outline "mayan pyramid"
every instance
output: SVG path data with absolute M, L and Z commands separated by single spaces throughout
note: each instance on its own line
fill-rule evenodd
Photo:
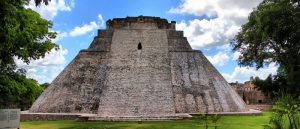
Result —
M 193 50 L 186 39 L 183 35 L 183 31 L 178 31 L 174 28 L 176 24 L 173 20 L 170 24 L 167 20 L 157 17 L 139 16 L 137 17 L 116 18 L 106 22 L 106 29 L 100 30 L 88 49 L 81 50 L 77 56 L 72 61 L 56 78 L 51 84 L 36 101 L 30 109 L 30 112 L 57 113 L 88 113 L 101 115 L 118 116 L 128 116 L 162 114 L 220 112 L 238 112 L 247 110 L 243 101 L 222 76 L 199 50 Z

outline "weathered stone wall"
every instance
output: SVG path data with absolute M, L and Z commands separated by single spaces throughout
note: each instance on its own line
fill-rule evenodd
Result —
M 107 66 L 107 59 L 109 59 L 109 55 L 111 40 L 113 32 L 109 30 L 103 30 L 99 31 L 99 35 L 95 37 L 94 41 L 90 46 L 88 50 L 82 50 L 72 61 L 57 77 L 35 102 L 31 108 L 29 112 L 47 112 L 51 113 L 62 112 L 66 113 L 70 112 L 75 113 L 97 113 L 100 99 L 99 97 L 105 87 L 106 72 Z
M 106 22 L 106 26 L 108 30 L 115 29 L 170 29 L 175 30 L 175 28 L 176 22 L 172 20 L 170 24 L 166 19 L 163 19 L 159 17 L 140 16 L 138 16 L 138 17 L 134 17 L 118 18 L 114 18 L 113 20 L 109 20 Z
M 174 113 L 174 108 L 171 80 L 168 50 L 168 44 L 166 32 L 165 30 L 151 29 L 136 30 L 130 29 L 116 29 L 113 36 L 110 54 L 111 58 L 109 60 L 107 72 L 107 89 L 101 96 L 98 112 L 99 115 L 132 115 L 167 114 Z M 138 45 L 140 42 L 142 46 L 142 50 L 138 50 Z
M 227 102 L 229 110 L 227 109 L 223 109 L 223 111 L 228 111 L 232 112 L 237 111 L 243 111 L 247 110 L 244 102 L 235 91 L 231 87 L 225 79 L 217 70 L 201 52 L 199 55 L 205 65 L 203 66 L 208 70 L 206 70 L 208 75 L 213 76 L 213 84 L 215 88 L 218 93 L 219 97 L 216 99 L 220 99 L 222 105 L 226 100 Z M 223 100 L 224 98 L 225 100 Z
M 31 113 L 27 113 L 25 114 L 21 114 L 20 117 L 20 121 L 49 121 L 66 120 L 79 120 L 81 115 L 79 114 L 67 114 L 63 113 L 57 114 L 47 114 L 39 113 L 35 114 Z
M 245 111 L 246 109 L 244 103 L 238 96 L 232 88 L 228 85 L 226 81 L 215 69 L 202 54 L 196 51 L 189 52 L 172 52 L 171 57 L 171 63 L 172 79 L 173 89 L 175 97 L 175 104 L 176 112 L 185 112 L 189 113 L 206 112 L 217 112 L 240 111 Z
M 111 30 L 99 30 L 98 32 L 98 36 L 96 36 L 90 46 L 89 45 L 88 51 L 94 51 L 109 52 L 110 50 L 112 37 L 113 35 L 113 31 Z
M 227 82 L 206 58 L 201 51 L 194 51 L 190 46 L 187 40 L 183 35 L 183 31 L 168 30 L 168 39 L 170 55 L 171 64 L 172 81 L 174 96 L 175 109 L 176 113 L 180 113 L 217 112 L 240 111 L 244 111 L 246 110 L 244 102 L 240 99 L 233 89 L 229 86 Z
M 192 49 L 187 40 L 186 37 L 183 36 L 183 31 L 169 30 L 167 31 L 168 37 L 169 51 L 171 52 L 188 51 L 192 51 Z
M 146 23 L 142 22 L 132 22 L 134 23 L 129 23 L 128 28 L 131 29 L 158 29 L 158 27 L 156 23 L 152 23 L 144 22 Z
M 264 111 L 270 111 L 272 109 L 272 105 L 262 104 L 256 104 L 252 105 L 247 105 L 245 106 L 249 109 L 252 109 Z
M 103 82 L 105 79 L 106 69 L 106 65 L 107 53 L 85 52 L 80 52 L 77 56 L 62 72 L 52 83 L 42 94 L 35 102 L 31 108 L 29 112 L 66 112 L 64 113 L 72 112 L 95 113 L 97 112 L 99 103 L 99 95 L 102 91 L 103 86 Z

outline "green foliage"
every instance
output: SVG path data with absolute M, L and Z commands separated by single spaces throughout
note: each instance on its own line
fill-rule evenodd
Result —
M 0 95 L 1 93 L 0 102 L 0 108 L 21 108 L 22 110 L 27 109 L 30 107 L 35 100 L 41 93 L 44 89 L 40 86 L 38 84 L 35 80 L 26 78 L 24 75 L 15 74 L 13 75 L 9 75 L 1 74 L 0 77 Z
M 204 120 L 205 124 L 205 129 L 208 129 L 208 119 L 209 121 L 208 114 L 206 113 L 204 114 L 202 113 L 199 114 L 199 119 L 202 120 Z
M 41 18 L 39 14 L 30 9 L 26 9 L 24 6 L 29 3 L 29 0 L 0 0 L 0 44 L 1 42 L 0 49 L 0 73 L 14 73 L 16 68 L 14 60 L 14 56 L 15 57 L 22 60 L 27 63 L 29 63 L 30 59 L 39 59 L 40 57 L 44 57 L 47 52 L 54 48 L 58 49 L 57 45 L 51 42 L 51 39 L 53 39 L 57 36 L 55 32 L 49 32 L 49 30 L 52 26 L 51 22 Z M 35 0 L 38 6 L 42 1 L 47 4 L 49 0 Z
M 286 74 L 283 69 L 282 67 L 279 67 L 277 71 L 277 75 L 270 75 L 264 80 L 259 79 L 261 78 L 256 77 L 253 82 L 254 83 L 256 88 L 261 91 L 267 96 L 271 97 L 271 99 L 277 99 L 279 92 L 282 91 L 288 92 L 286 86 L 288 85 L 287 82 L 286 78 Z M 297 93 L 296 95 L 293 96 L 297 96 Z
M 47 83 L 44 83 L 40 85 L 43 89 L 45 89 L 51 84 Z
M 207 129 L 209 128 L 210 125 L 212 127 L 213 125 L 215 129 L 217 129 L 217 122 L 220 120 L 221 116 L 217 114 L 199 113 L 199 116 L 195 117 L 200 121 L 197 121 L 198 124 L 204 124 L 204 128 Z
M 266 128 L 273 129 L 299 129 L 300 127 L 300 122 L 299 124 L 300 118 L 299 119 L 300 111 L 300 102 L 298 99 L 294 99 L 291 95 L 281 92 L 281 96 L 276 102 L 272 109 L 272 110 L 274 113 L 270 120 L 270 125 L 267 125 Z
M 52 0 L 34 0 L 36 5 L 41 5 L 39 4 L 44 3 L 46 5 L 48 5 L 50 3 L 48 2 Z
M 0 71 L 0 108 L 15 108 L 28 109 L 34 101 L 40 94 L 43 90 L 43 88 L 39 86 L 35 80 L 26 78 L 24 75 L 25 71 L 21 69 L 17 69 L 15 63 L 14 58 L 20 59 L 27 63 L 29 63 L 31 59 L 35 60 L 45 56 L 45 54 L 54 48 L 58 49 L 57 45 L 50 41 L 56 37 L 56 32 L 49 32 L 49 28 L 53 27 L 50 21 L 41 18 L 39 14 L 30 9 L 26 9 L 25 7 L 29 2 L 31 0 L 1 0 L 0 3 Z M 47 5 L 49 0 L 34 0 L 37 6 L 42 3 L 44 3 Z
M 272 75 L 270 75 L 264 80 L 259 79 L 261 78 L 256 77 L 253 82 L 257 90 L 262 91 L 266 96 L 270 96 L 271 98 L 275 98 L 276 96 L 276 92 L 277 94 L 280 88 L 280 84 L 279 86 L 278 81 L 275 80 L 277 79 L 273 79 Z
M 242 26 L 242 30 L 237 34 L 235 40 L 231 43 L 234 51 L 239 51 L 241 55 L 238 60 L 239 64 L 243 66 L 254 66 L 258 69 L 269 63 L 274 62 L 280 65 L 285 74 L 282 76 L 286 83 L 285 89 L 294 95 L 298 95 L 300 91 L 300 23 L 300 4 L 298 0 L 294 1 L 286 0 L 264 0 L 248 17 L 248 22 Z
M 217 129 L 217 122 L 220 120 L 221 116 L 217 114 L 213 114 L 215 115 L 211 116 L 211 120 L 213 124 L 214 122 L 214 128 Z

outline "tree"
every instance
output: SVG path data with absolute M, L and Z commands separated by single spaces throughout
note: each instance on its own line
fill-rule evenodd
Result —
M 56 32 L 50 32 L 48 29 L 52 27 L 52 23 L 49 21 L 41 18 L 39 14 L 30 9 L 26 9 L 25 7 L 29 2 L 31 0 L 1 0 L 0 3 L 0 69 L 0 108 L 20 108 L 23 110 L 29 108 L 36 98 L 40 95 L 43 90 L 43 88 L 37 84 L 37 81 L 25 77 L 24 74 L 25 73 L 23 69 L 17 69 L 14 58 L 20 59 L 27 63 L 29 63 L 31 59 L 37 59 L 42 57 L 53 48 L 58 49 L 57 45 L 50 41 L 56 37 Z M 36 6 L 42 3 L 48 4 L 48 0 L 35 0 Z
M 42 93 L 43 89 L 42 87 L 38 85 L 37 81 L 30 79 L 27 78 L 23 75 L 16 74 L 12 75 L 2 75 L 4 74 L 0 75 L 0 95 L 1 93 L 0 102 L 0 108 L 21 108 L 21 110 L 24 110 L 29 108 L 38 96 Z
M 282 68 L 283 67 L 279 67 L 277 71 L 277 75 L 272 75 L 270 74 L 265 80 L 259 79 L 261 78 L 256 77 L 253 82 L 255 86 L 255 88 L 261 91 L 266 95 L 264 96 L 268 96 L 272 99 L 276 99 L 276 98 L 278 95 L 279 91 L 285 91 L 286 89 L 287 83 L 285 77 L 286 79 L 286 76 Z
M 39 14 L 30 9 L 26 9 L 24 6 L 29 3 L 30 0 L 0 0 L 0 44 L 1 42 L 0 49 L 0 74 L 12 73 L 16 72 L 16 66 L 14 61 L 14 57 L 22 60 L 27 63 L 29 63 L 31 59 L 38 59 L 45 56 L 45 54 L 54 48 L 58 49 L 57 45 L 51 42 L 51 39 L 53 39 L 57 36 L 55 32 L 49 32 L 49 30 L 52 26 L 51 22 L 41 18 Z M 37 6 L 38 5 L 43 2 L 47 5 L 49 0 L 35 0 Z
M 241 31 L 236 35 L 235 40 L 230 44 L 233 46 L 233 50 L 242 53 L 238 60 L 239 65 L 244 66 L 256 66 L 257 69 L 261 68 L 270 63 L 273 62 L 277 63 L 285 74 L 283 76 L 286 82 L 285 89 L 284 90 L 288 91 L 294 95 L 298 96 L 300 91 L 300 5 L 299 0 L 265 0 L 249 15 L 248 19 L 249 21 L 243 25 Z
M 51 84 L 47 83 L 44 83 L 39 86 L 43 87 L 43 89 L 45 89 Z
M 264 80 L 261 80 L 261 79 L 257 77 L 254 79 L 253 84 L 254 84 L 256 89 L 263 92 L 265 96 L 269 96 L 272 99 L 276 98 L 277 94 L 280 90 L 280 89 L 284 89 L 286 87 L 280 87 L 285 85 L 280 85 L 279 79 L 278 76 L 274 76 L 270 75 Z

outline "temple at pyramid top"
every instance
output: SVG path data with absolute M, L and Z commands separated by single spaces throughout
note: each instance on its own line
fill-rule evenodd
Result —
M 158 17 L 144 16 L 139 16 L 137 17 L 133 17 L 119 18 L 115 18 L 106 22 L 107 29 L 171 29 L 175 30 L 176 21 L 171 21 L 171 23 L 168 22 L 168 20 Z

